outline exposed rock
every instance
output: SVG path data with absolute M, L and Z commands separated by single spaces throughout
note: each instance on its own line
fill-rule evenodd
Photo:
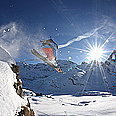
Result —
M 19 69 L 19 66 L 17 65 L 12 64 L 12 67 L 11 68 L 14 73 L 16 73 L 16 76 L 17 82 L 14 82 L 14 88 L 16 89 L 16 93 L 21 97 L 25 96 L 24 95 L 23 93 L 22 82 L 19 78 L 20 78 L 19 71 L 20 73 Z M 33 109 L 30 108 L 30 104 L 28 98 L 27 101 L 28 102 L 26 106 L 21 106 L 21 110 L 18 114 L 18 116 L 35 116 L 34 113 Z
M 21 106 L 22 110 L 21 108 L 21 113 L 20 111 L 18 116 L 35 116 L 34 113 L 33 109 L 31 109 L 26 106 Z
M 20 75 L 17 73 L 21 72 L 19 70 L 19 66 L 14 64 L 10 64 L 13 66 L 11 68 L 14 73 L 16 73 L 16 76 L 17 82 L 14 82 L 14 88 L 16 89 L 16 93 L 21 97 L 23 96 L 22 83 L 20 79 L 19 80 Z

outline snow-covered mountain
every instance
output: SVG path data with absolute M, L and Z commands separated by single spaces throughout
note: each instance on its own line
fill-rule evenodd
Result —
M 42 63 L 34 64 L 30 64 L 28 65 L 24 62 L 19 62 L 16 64 L 20 66 L 20 72 L 21 78 L 23 82 L 23 87 L 27 88 L 34 91 L 34 92 L 39 93 L 47 94 L 51 93 L 56 94 L 77 94 L 75 95 L 85 94 L 89 91 L 107 91 L 113 94 L 113 96 L 116 92 L 116 79 L 115 64 L 116 66 L 115 60 L 112 60 L 112 56 L 109 60 L 104 63 L 101 63 L 94 61 L 89 64 L 88 64 L 84 62 L 80 65 L 77 65 L 76 63 L 69 61 L 64 60 L 60 60 L 58 61 L 61 67 L 66 74 L 61 74 L 57 72 L 52 68 L 46 64 Z M 110 65 L 107 65 L 107 62 L 110 62 Z

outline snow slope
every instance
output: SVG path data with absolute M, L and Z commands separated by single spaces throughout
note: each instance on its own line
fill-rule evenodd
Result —
M 17 95 L 15 88 L 14 89 L 13 85 L 16 80 L 16 76 L 12 71 L 8 64 L 4 62 L 0 61 L 0 116 L 14 116 L 16 112 L 16 110 L 20 109 L 21 107 L 21 105 L 25 104 L 25 102 L 21 97 Z
M 26 100 L 22 99 L 19 95 L 17 95 L 16 91 L 13 85 L 14 85 L 14 82 L 16 82 L 16 74 L 12 72 L 14 71 L 11 70 L 11 67 L 10 67 L 12 63 L 15 64 L 15 62 L 13 58 L 11 56 L 4 48 L 0 47 L 0 116 L 14 116 L 16 112 L 17 111 L 21 109 L 21 105 L 25 105 L 26 104 Z
M 82 91 L 83 85 L 83 79 L 81 77 L 86 74 L 86 71 L 85 71 L 81 69 L 77 69 L 76 64 L 72 62 L 63 60 L 65 61 L 59 61 L 61 65 L 61 68 L 67 73 L 65 74 L 61 74 L 55 71 L 54 69 L 47 65 L 42 63 L 34 64 L 36 65 L 31 64 L 29 65 L 25 65 L 24 62 L 17 63 L 20 67 L 20 72 L 21 78 L 23 82 L 23 87 L 27 88 L 36 92 L 41 92 L 45 94 L 52 93 L 57 94 L 64 94 L 68 93 L 70 94 L 74 94 L 78 91 Z M 74 69 L 68 72 L 67 69 L 68 68 L 70 68 L 70 66 L 74 66 Z M 75 75 L 76 74 L 78 75 Z

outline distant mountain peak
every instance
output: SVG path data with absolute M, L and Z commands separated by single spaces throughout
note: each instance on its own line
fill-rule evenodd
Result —
M 112 61 L 116 61 L 116 51 L 115 49 L 109 57 L 108 60 Z

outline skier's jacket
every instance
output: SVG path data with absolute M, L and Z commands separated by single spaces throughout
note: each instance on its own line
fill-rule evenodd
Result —
M 51 39 L 49 39 L 44 41 L 43 40 L 42 46 L 42 50 L 45 55 L 47 55 L 47 57 L 49 60 L 53 60 L 51 59 L 56 58 L 56 50 L 58 49 L 58 45 Z

